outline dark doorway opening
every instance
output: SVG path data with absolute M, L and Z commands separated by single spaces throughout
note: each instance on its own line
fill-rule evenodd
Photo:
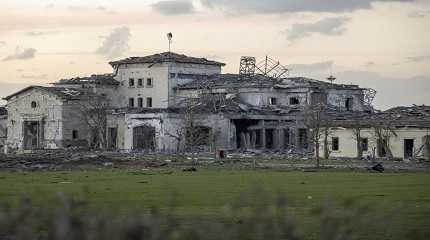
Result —
M 387 140 L 385 139 L 378 139 L 377 144 L 377 152 L 379 157 L 386 157 L 387 153 L 385 147 L 387 144 Z
M 133 149 L 136 150 L 155 150 L 155 128 L 150 126 L 139 126 L 141 127 L 137 127 L 133 128 Z
M 246 148 L 246 141 L 245 143 L 246 138 L 240 137 L 244 134 L 248 133 L 248 128 L 252 126 L 258 125 L 259 121 L 260 120 L 242 119 L 234 119 L 233 122 L 236 128 L 236 145 L 238 149 L 242 148 Z M 257 132 L 256 141 L 256 146 L 260 146 L 261 144 L 260 133 Z
M 262 146 L 262 130 L 258 129 L 260 130 L 255 130 L 256 134 L 255 145 L 256 148 L 261 148 Z
M 299 132 L 299 140 L 298 138 L 299 147 L 302 149 L 307 149 L 308 147 L 308 133 L 307 129 L 299 129 L 298 134 Z
M 24 137 L 24 149 L 29 150 L 40 148 L 43 136 L 43 130 L 39 121 L 24 121 L 23 125 Z
M 275 130 L 273 129 L 266 129 L 266 148 L 269 149 L 273 149 L 275 146 L 274 142 Z
M 407 159 L 413 158 L 414 143 L 414 139 L 404 139 L 404 158 Z
M 347 111 L 352 111 L 353 109 L 353 98 L 347 98 L 345 102 L 345 107 Z
M 287 148 L 285 149 L 292 147 L 291 143 L 290 142 L 290 129 L 284 129 L 284 148 Z
M 118 129 L 116 128 L 109 128 L 108 135 L 108 148 L 111 149 L 117 149 L 117 141 Z

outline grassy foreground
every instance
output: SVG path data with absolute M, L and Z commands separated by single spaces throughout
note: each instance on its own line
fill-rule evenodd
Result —
M 341 209 L 345 202 L 353 202 L 352 208 L 359 206 L 366 206 L 365 218 L 374 226 L 379 226 L 366 233 L 368 239 L 405 239 L 411 233 L 417 233 L 422 236 L 430 233 L 430 175 L 422 173 L 387 173 L 323 172 L 310 173 L 300 172 L 282 172 L 270 170 L 228 170 L 224 169 L 200 170 L 196 172 L 182 172 L 178 170 L 165 169 L 156 171 L 146 170 L 103 170 L 60 172 L 0 172 L 0 202 L 16 206 L 23 195 L 30 196 L 38 207 L 49 206 L 60 192 L 75 199 L 85 199 L 93 207 L 97 208 L 124 211 L 139 209 L 148 209 L 152 207 L 166 209 L 174 205 L 180 215 L 195 216 L 207 216 L 211 219 L 216 219 L 223 214 L 227 206 L 241 201 L 240 195 L 252 189 L 265 189 L 257 194 L 247 196 L 248 198 L 271 199 L 278 193 L 285 193 L 288 200 L 288 208 L 297 220 L 301 230 L 308 239 L 319 239 L 319 232 L 322 227 L 319 222 L 321 216 L 316 217 L 312 213 L 320 206 L 329 204 L 336 209 Z

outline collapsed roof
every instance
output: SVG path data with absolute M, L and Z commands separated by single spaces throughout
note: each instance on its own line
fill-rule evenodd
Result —
M 424 106 L 426 105 L 418 106 L 415 106 L 408 107 L 396 107 L 385 111 L 372 113 L 370 112 L 331 112 L 328 114 L 332 125 L 347 127 L 372 127 L 376 126 L 395 127 L 413 127 L 430 128 L 430 106 Z
M 108 85 L 119 85 L 119 82 L 114 79 L 114 75 L 112 74 L 94 74 L 88 77 L 80 77 L 68 79 L 63 79 L 55 83 L 53 83 L 54 85 L 71 84 L 87 84 Z
M 255 75 L 249 78 L 242 78 L 237 74 L 216 74 L 218 75 L 207 76 L 176 87 L 178 89 L 186 90 L 187 89 L 200 89 L 204 88 L 209 89 L 240 88 L 248 87 L 270 88 L 287 89 L 289 88 L 306 87 L 321 89 L 327 88 L 336 89 L 352 89 L 359 90 L 363 89 L 356 85 L 336 84 L 303 77 L 294 77 L 279 79 L 261 75 Z
M 118 66 L 124 64 L 130 64 L 147 63 L 152 64 L 168 62 L 191 64 L 213 65 L 218 66 L 224 66 L 227 64 L 219 62 L 210 60 L 205 59 L 207 58 L 202 58 L 190 57 L 185 55 L 172 52 L 166 52 L 142 57 L 131 57 L 117 61 L 113 61 L 109 63 L 112 66 Z
M 35 89 L 45 92 L 49 94 L 52 94 L 62 99 L 68 100 L 72 100 L 81 99 L 87 97 L 98 97 L 101 95 L 98 95 L 85 89 L 75 89 L 60 87 L 54 87 L 34 86 L 29 86 L 15 93 L 4 98 L 4 100 L 9 100 L 14 97 L 22 94 L 28 91 Z

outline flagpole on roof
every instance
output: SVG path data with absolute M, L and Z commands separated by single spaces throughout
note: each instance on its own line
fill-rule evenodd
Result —
M 171 46 L 173 35 L 170 31 L 167 35 L 168 40 L 169 44 L 169 54 L 171 51 Z

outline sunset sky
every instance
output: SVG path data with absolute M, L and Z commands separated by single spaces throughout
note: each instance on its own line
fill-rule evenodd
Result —
M 171 0 L 165 1 L 136 0 L 0 0 L 0 98 L 28 85 L 46 84 L 65 78 L 111 72 L 108 61 L 130 56 L 141 56 L 169 50 L 166 33 L 173 32 L 173 52 L 225 62 L 224 73 L 237 73 L 240 56 L 254 56 L 262 60 L 266 54 L 291 68 L 290 76 L 304 76 L 323 79 L 332 74 L 337 77 L 338 83 L 351 83 L 376 89 L 378 93 L 375 103 L 376 107 L 383 109 L 399 105 L 424 104 L 430 105 L 430 0 L 258 0 Z

